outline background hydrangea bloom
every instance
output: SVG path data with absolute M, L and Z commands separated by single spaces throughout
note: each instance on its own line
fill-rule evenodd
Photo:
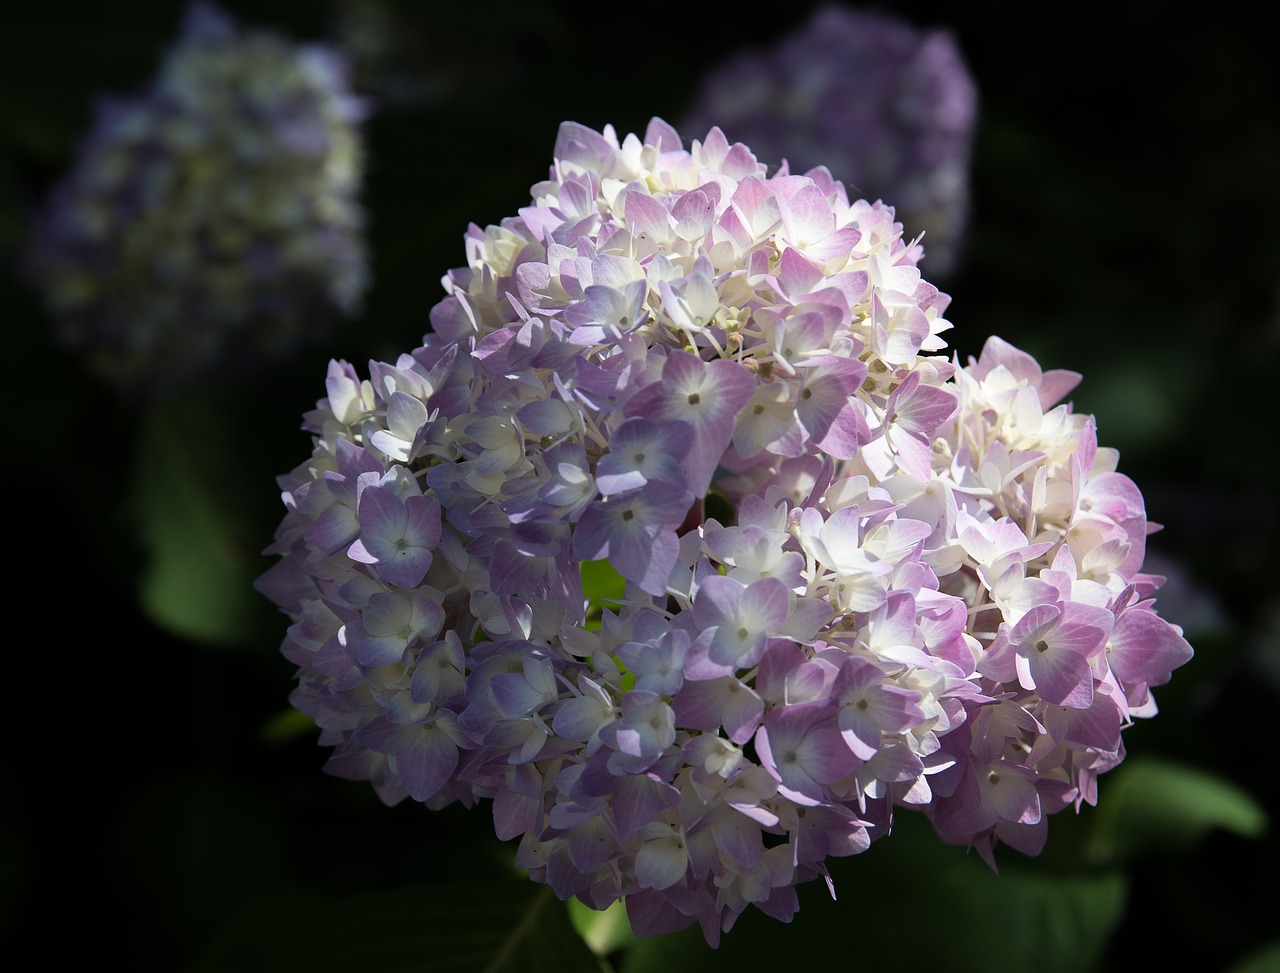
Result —
M 731 138 L 747 142 L 761 159 L 773 164 L 785 157 L 796 170 L 823 165 L 859 195 L 891 201 L 910 239 L 925 231 L 931 271 L 938 276 L 949 274 L 961 252 L 969 205 L 969 164 L 977 110 L 977 90 L 951 33 L 941 29 L 921 30 L 889 14 L 831 6 L 820 7 L 807 23 L 767 48 L 742 51 L 713 66 L 705 75 L 680 127 L 698 132 L 715 123 Z
M 490 798 L 498 837 L 520 840 L 516 862 L 557 893 L 602 908 L 622 898 L 636 932 L 651 935 L 697 923 L 713 945 L 750 904 L 784 921 L 797 910 L 796 884 L 827 875 L 827 858 L 863 852 L 903 808 L 923 811 L 944 840 L 974 847 L 990 863 L 997 844 L 1039 852 L 1051 813 L 1096 800 L 1096 777 L 1123 759 L 1122 727 L 1155 711 L 1151 691 L 1192 655 L 1180 631 L 1157 616 L 1152 597 L 1162 579 L 1141 572 L 1148 525 L 1140 493 L 1096 439 L 1094 420 L 1058 402 L 1077 382 L 994 337 L 966 368 L 944 356 L 949 298 L 923 279 L 892 208 L 849 198 L 825 170 L 768 172 L 748 148 L 714 129 L 687 149 L 671 127 L 655 118 L 643 138 L 563 124 L 550 173 L 517 216 L 467 233 L 467 266 L 450 271 L 421 346 L 360 376 L 347 362 L 330 363 L 326 396 L 306 418 L 314 453 L 280 481 L 287 513 L 268 552 L 281 556 L 259 587 L 294 619 L 282 650 L 300 669 L 293 702 L 319 724 L 333 774 L 370 781 L 388 803 L 409 796 L 434 808 Z M 581 565 L 604 558 L 627 583 L 620 601 L 589 614 Z
M 194 5 L 151 87 L 136 97 L 105 100 L 71 170 L 55 188 L 35 228 L 28 269 L 66 343 L 82 348 L 97 372 L 125 392 L 138 393 L 179 384 L 199 372 L 219 368 L 239 371 L 293 349 L 357 306 L 368 279 L 362 232 L 360 105 L 347 87 L 344 62 L 328 47 L 295 45 L 269 32 L 241 31 L 212 5 Z

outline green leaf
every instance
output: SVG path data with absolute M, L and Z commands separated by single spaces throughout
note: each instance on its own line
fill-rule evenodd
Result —
M 1226 973 L 1277 973 L 1280 969 L 1280 939 L 1251 954 L 1227 969 Z
M 1250 839 L 1262 836 L 1268 825 L 1266 812 L 1249 794 L 1233 784 L 1198 769 L 1150 759 L 1129 761 L 1104 779 L 1092 833 L 1086 847 L 1087 860 L 1096 864 L 1114 864 L 1145 854 L 1184 850 L 1213 830 L 1221 829 Z
M 915 969 L 944 969 L 951 973 L 1074 973 L 1096 969 L 1124 915 L 1128 882 L 1120 872 L 1084 873 L 1046 869 L 1034 861 L 1018 861 L 1010 848 L 1000 855 L 1001 875 L 993 874 L 975 855 L 941 844 L 921 816 L 902 811 L 895 819 L 893 834 L 862 855 L 829 861 L 838 900 L 833 901 L 820 880 L 799 887 L 801 911 L 786 925 L 752 908 L 740 917 L 713 953 L 695 927 L 670 936 L 642 939 L 619 962 L 621 973 L 704 973 L 709 969 L 786 969 L 801 955 L 807 968 L 848 966 L 855 958 L 858 969 L 896 969 L 906 961 Z M 922 914 L 942 908 L 930 934 L 919 935 Z
M 596 607 L 605 602 L 615 604 L 623 599 L 625 591 L 625 580 L 613 567 L 607 559 L 581 562 L 580 568 L 585 596 L 592 602 L 592 606 Z
M 121 806 L 114 835 L 111 864 L 112 896 L 135 922 L 134 931 L 147 962 L 139 968 L 174 968 L 173 955 L 186 955 L 229 918 L 247 891 L 278 886 L 285 878 L 283 829 L 279 809 L 254 791 L 237 783 L 209 773 L 157 778 L 138 788 Z
M 288 969 L 298 953 L 298 930 L 311 928 L 318 915 L 327 915 L 332 905 L 316 892 L 291 886 L 252 890 L 239 904 L 231 915 L 203 945 L 191 968 L 196 973 L 222 973 L 232 969 L 238 973 L 266 973 Z
M 975 895 L 965 903 L 967 948 L 959 968 L 977 973 L 996 967 L 1006 971 L 1024 970 L 1040 973 L 1065 973 L 1098 969 L 1104 952 L 1123 918 L 1127 897 L 1127 878 L 1121 873 L 1060 875 L 1042 870 L 1015 871 L 1011 866 L 998 875 L 984 873 L 985 895 Z M 1000 939 L 994 944 L 983 922 L 990 923 L 993 917 L 999 917 Z M 955 883 L 944 901 L 959 902 L 966 894 L 965 886 Z
M 251 586 L 265 566 L 258 552 L 263 545 L 247 522 L 245 511 L 253 505 L 240 495 L 229 419 L 217 403 L 188 397 L 151 411 L 143 425 L 132 502 L 148 564 L 140 579 L 140 600 L 145 611 L 158 626 L 187 638 L 220 646 L 248 644 L 267 603 Z
M 588 601 L 588 619 L 585 628 L 590 631 L 598 630 L 601 626 L 599 619 L 600 613 L 606 608 L 615 608 L 624 597 L 626 581 L 613 567 L 607 559 L 581 562 L 580 569 L 584 593 Z
M 568 901 L 569 917 L 574 927 L 588 945 L 597 955 L 602 957 L 633 946 L 637 941 L 631 929 L 623 900 L 616 901 L 603 911 L 596 911 L 575 898 Z
M 570 924 L 564 904 L 556 899 L 549 888 L 515 879 L 511 881 L 413 888 L 360 895 L 313 911 L 300 922 L 280 921 L 295 917 L 299 903 L 297 893 L 281 889 L 283 907 L 278 910 L 258 902 L 240 912 L 224 927 L 196 968 L 201 970 L 244 969 L 272 973 L 306 970 L 310 973 L 344 973 L 351 970 L 376 970 L 383 973 L 607 973 L 608 967 L 594 955 Z M 254 961 L 244 966 L 246 955 Z
M 282 744 L 313 735 L 317 729 L 315 721 L 308 715 L 294 708 L 290 707 L 277 713 L 266 722 L 262 729 L 262 739 L 269 744 Z

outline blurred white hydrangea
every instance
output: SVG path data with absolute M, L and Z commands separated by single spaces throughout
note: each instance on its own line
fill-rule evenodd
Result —
M 730 139 L 749 143 L 759 158 L 775 164 L 785 157 L 794 173 L 822 164 L 864 198 L 890 201 L 909 239 L 926 230 L 931 276 L 945 276 L 955 266 L 967 220 L 971 147 L 977 112 L 977 89 L 952 34 L 940 29 L 922 31 L 890 15 L 831 6 L 819 9 L 808 22 L 767 49 L 742 51 L 707 72 L 681 127 L 698 132 L 718 124 Z
M 200 3 L 189 8 L 182 31 L 149 89 L 130 99 L 105 99 L 69 173 L 57 184 L 34 228 L 28 269 L 66 343 L 83 349 L 95 370 L 126 394 L 142 395 L 179 385 L 204 370 L 247 371 L 264 359 L 278 358 L 357 307 L 368 280 L 359 191 L 362 171 L 361 104 L 348 89 L 344 60 L 326 47 L 297 45 L 269 32 L 239 30 L 224 13 Z

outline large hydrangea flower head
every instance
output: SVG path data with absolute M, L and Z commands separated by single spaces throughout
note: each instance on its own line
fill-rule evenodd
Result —
M 1192 651 L 1150 600 L 1159 580 L 1140 573 L 1147 523 L 1140 493 L 1096 442 L 1093 420 L 1057 403 L 1079 376 L 1049 370 L 996 338 L 965 368 L 943 356 L 948 298 L 925 281 L 890 207 L 850 199 L 824 169 L 773 172 L 715 128 L 687 149 L 671 126 L 654 119 L 643 138 L 562 125 L 551 171 L 516 217 L 467 233 L 467 266 L 449 272 L 422 345 L 391 362 L 330 364 L 325 397 L 306 418 L 313 454 L 280 481 L 287 512 L 269 552 L 281 557 L 258 584 L 293 619 L 282 652 L 300 668 L 293 702 L 319 724 L 333 774 L 370 781 L 387 803 L 409 797 L 432 807 L 490 799 L 498 836 L 519 841 L 517 862 L 558 894 L 602 908 L 621 898 L 641 935 L 699 924 L 712 944 L 750 904 L 785 921 L 797 910 L 796 884 L 827 875 L 827 858 L 863 852 L 904 809 L 926 813 L 944 840 L 973 846 L 990 860 L 998 843 L 1037 852 L 1051 812 L 1096 800 L 1095 777 L 1122 759 L 1121 727 L 1155 711 L 1150 694 Z M 608 599 L 582 579 L 613 575 L 620 585 Z
M 889 200 L 911 236 L 925 232 L 933 274 L 948 274 L 961 254 L 969 207 L 969 164 L 977 114 L 977 89 L 953 35 L 944 29 L 921 29 L 886 13 L 831 5 L 819 8 L 808 21 L 767 48 L 743 50 L 708 69 L 681 126 L 695 132 L 717 123 L 730 137 L 748 142 L 762 159 L 776 162 L 784 157 L 801 169 L 821 164 L 861 195 Z
M 266 31 L 241 31 L 217 8 L 199 3 L 189 8 L 181 36 L 168 52 L 151 87 L 136 97 L 104 101 L 71 171 L 55 188 L 35 227 L 28 269 L 66 343 L 83 349 L 96 371 L 127 394 L 140 394 L 175 386 L 205 370 L 244 371 L 259 361 L 283 355 L 356 308 L 368 281 L 360 191 L 362 104 L 349 92 L 343 59 L 327 47 L 297 45 Z

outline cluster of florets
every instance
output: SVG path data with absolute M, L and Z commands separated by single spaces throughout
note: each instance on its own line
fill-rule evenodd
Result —
M 863 852 L 903 807 L 924 811 L 945 840 L 974 846 L 989 860 L 997 842 L 1037 852 L 1051 812 L 1094 800 L 1096 776 L 1122 759 L 1121 727 L 1154 709 L 1149 690 L 1191 655 L 1189 645 L 1151 607 L 1157 580 L 1139 573 L 1148 527 L 1140 494 L 1095 440 L 1093 420 L 1054 403 L 1076 382 L 996 339 L 964 370 L 940 355 L 948 298 L 923 280 L 891 208 L 849 198 L 825 170 L 774 174 L 716 129 L 686 150 L 675 131 L 655 119 L 643 139 L 563 125 L 551 174 L 516 218 L 467 233 L 468 266 L 451 272 L 422 346 L 361 376 L 347 363 L 330 364 L 326 397 L 306 419 L 315 452 L 281 482 L 287 514 L 269 551 L 282 557 L 259 584 L 294 620 L 282 650 L 300 669 L 293 702 L 319 723 L 333 774 L 370 781 L 388 803 L 408 796 L 431 807 L 490 798 L 498 836 L 519 841 L 517 860 L 537 880 L 600 909 L 624 897 L 634 929 L 646 935 L 699 922 L 712 944 L 750 903 L 785 921 L 797 910 L 796 883 L 827 874 L 826 858 Z M 626 582 L 618 600 L 601 605 L 581 579 L 601 573 L 601 560 Z
M 123 391 L 136 394 L 174 386 L 210 367 L 237 370 L 286 353 L 356 306 L 367 282 L 359 192 L 362 157 L 358 124 L 364 110 L 348 89 L 343 61 L 327 48 L 295 45 L 267 32 L 240 32 L 223 14 L 209 6 L 195 5 L 151 88 L 136 97 L 103 102 L 72 170 L 55 189 L 34 230 L 29 270 L 66 342 L 83 349 L 96 371 Z
M 743 51 L 708 71 L 682 127 L 699 132 L 716 123 L 732 138 L 747 142 L 762 160 L 788 159 L 797 170 L 822 164 L 860 195 L 889 200 L 910 234 L 926 231 L 930 267 L 936 276 L 950 272 L 958 257 L 967 220 L 969 167 L 977 109 L 977 90 L 952 35 L 944 29 L 921 30 L 887 14 L 831 6 L 819 9 L 808 22 L 767 49 Z

